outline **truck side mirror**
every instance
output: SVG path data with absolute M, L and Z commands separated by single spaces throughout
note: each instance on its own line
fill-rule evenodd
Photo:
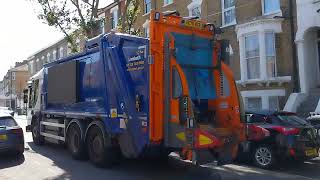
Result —
M 24 103 L 28 103 L 28 90 L 25 89 L 23 92 L 23 101 Z

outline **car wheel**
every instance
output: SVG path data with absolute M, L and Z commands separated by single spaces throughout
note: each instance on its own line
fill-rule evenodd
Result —
M 84 159 L 85 157 L 85 152 L 84 143 L 81 137 L 82 137 L 80 128 L 79 127 L 76 123 L 72 123 L 69 127 L 67 131 L 67 146 L 69 151 L 74 159 L 79 159 L 77 160 Z
M 43 145 L 44 143 L 44 137 L 40 135 L 40 125 L 38 120 L 36 119 L 35 118 L 32 122 L 31 126 L 33 141 L 36 145 Z
M 102 131 L 98 126 L 94 126 L 89 129 L 86 142 L 87 142 L 87 149 L 89 156 L 91 162 L 95 165 L 99 167 L 104 167 L 111 168 L 116 162 L 118 155 L 117 157 L 117 153 L 116 148 L 112 147 L 110 138 L 106 137 L 106 140 L 104 140 L 103 132 Z
M 261 145 L 256 148 L 255 149 L 253 153 L 253 158 L 254 162 L 257 167 L 265 169 L 269 169 L 272 168 L 275 162 L 275 158 L 273 150 L 270 146 L 266 145 Z

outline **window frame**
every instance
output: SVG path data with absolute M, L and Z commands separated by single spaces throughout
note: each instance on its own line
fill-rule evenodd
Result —
M 164 0 L 163 3 L 163 7 L 167 6 L 168 5 L 173 4 L 175 2 L 172 0 Z M 168 2 L 169 1 L 171 2 Z
M 281 13 L 281 2 L 282 1 L 278 0 L 279 4 L 279 9 L 268 12 L 265 11 L 265 4 L 266 0 L 261 0 L 262 8 L 262 15 L 266 16 L 269 15 L 274 14 Z
M 147 0 L 144 0 L 144 15 L 149 14 L 151 12 L 152 6 L 152 0 L 148 0 L 149 2 L 149 3 L 146 3 Z M 147 5 L 149 4 L 150 6 L 150 8 L 148 12 L 147 10 Z
M 273 31 L 267 31 L 264 33 L 265 41 L 265 50 L 266 62 L 267 78 L 270 79 L 274 78 L 278 76 L 277 63 L 277 59 L 276 44 L 276 33 Z M 275 72 L 274 76 L 269 77 L 268 74 L 268 67 L 267 65 L 268 57 L 272 57 L 273 56 L 268 56 L 267 51 L 267 43 L 266 45 L 267 39 L 267 34 L 273 34 L 272 39 L 273 37 L 273 43 L 274 59 L 275 62 L 274 63 Z
M 261 61 L 261 57 L 260 46 L 259 33 L 257 32 L 253 32 L 249 34 L 246 34 L 244 37 L 244 59 L 246 64 L 245 64 L 247 67 L 247 72 L 249 71 L 248 68 L 248 60 L 251 59 L 258 58 L 259 60 L 259 77 L 257 78 L 249 78 L 249 73 L 247 73 L 247 80 L 256 80 L 261 78 L 261 71 L 260 67 Z M 246 54 L 247 50 L 246 49 L 247 47 L 246 42 L 246 38 L 251 36 L 255 36 L 257 37 L 257 41 L 259 53 L 259 56 L 255 56 L 248 58 Z
M 12 80 L 16 80 L 16 73 L 14 71 L 11 73 L 12 79 Z
M 254 109 L 249 109 L 248 106 L 249 102 L 248 104 L 248 99 L 260 99 L 261 103 L 261 108 L 257 109 L 260 110 L 264 109 L 263 108 L 263 101 L 262 96 L 254 96 L 250 97 L 244 97 L 245 99 L 244 103 L 245 101 L 245 109 L 251 111 L 249 110 L 253 110 Z
M 221 9 L 222 15 L 221 13 L 222 17 L 222 27 L 226 27 L 231 26 L 237 24 L 236 19 L 236 5 L 235 5 L 231 7 L 225 8 L 224 5 L 226 0 L 221 0 L 221 7 L 222 11 Z M 235 11 L 234 20 L 231 22 L 227 24 L 225 22 L 225 12 L 230 11 L 232 11 L 233 10 Z

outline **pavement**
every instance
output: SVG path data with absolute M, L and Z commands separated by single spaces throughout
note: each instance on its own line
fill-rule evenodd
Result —
M 320 179 L 320 159 L 318 158 L 300 165 L 292 163 L 282 163 L 280 168 L 271 171 L 258 169 L 249 165 L 241 164 L 232 164 L 218 167 L 210 164 L 198 167 L 182 161 L 172 158 L 167 162 L 156 162 L 148 160 L 123 160 L 117 165 L 111 169 L 104 169 L 95 167 L 88 161 L 79 161 L 73 160 L 65 148 L 60 145 L 56 145 L 51 143 L 47 143 L 43 146 L 36 146 L 32 141 L 31 133 L 24 132 L 26 143 L 24 156 L 20 157 L 0 156 L 0 180 L 88 180 L 92 179 L 96 180 L 105 179 L 116 180 L 120 179 L 141 180 L 162 180 L 166 179 L 173 180 L 204 180 L 208 179 L 213 180 L 270 180 L 274 179 L 279 180 L 285 179 L 292 180 L 316 180 Z M 26 125 L 25 116 L 15 116 L 17 121 L 23 129 Z

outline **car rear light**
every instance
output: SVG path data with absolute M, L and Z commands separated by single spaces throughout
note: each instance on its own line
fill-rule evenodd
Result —
M 300 129 L 298 128 L 291 128 L 278 126 L 275 126 L 271 128 L 273 129 L 280 133 L 284 135 L 298 135 L 300 133 Z
M 11 133 L 19 135 L 23 135 L 23 131 L 22 128 L 17 128 L 19 129 L 11 129 L 10 131 Z
M 290 148 L 289 151 L 290 155 L 294 157 L 296 154 L 294 149 L 292 148 Z
M 262 127 L 255 125 L 248 125 L 248 140 L 260 140 L 270 136 L 270 132 L 266 129 Z

